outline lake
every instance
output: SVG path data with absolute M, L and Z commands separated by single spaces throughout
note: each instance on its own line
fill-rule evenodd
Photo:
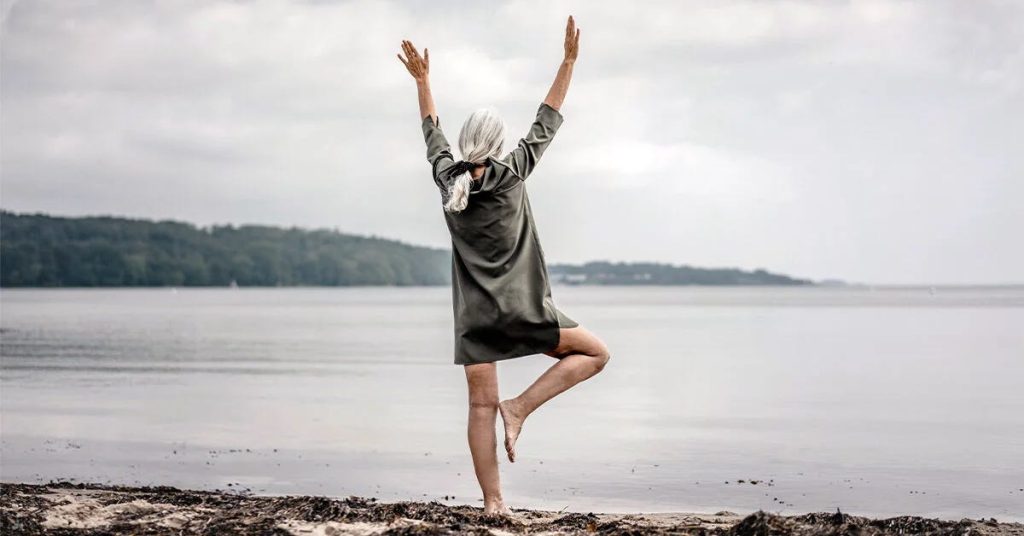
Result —
M 558 307 L 606 340 L 613 358 L 604 372 L 540 408 L 525 424 L 516 464 L 501 464 L 506 501 L 515 507 L 611 512 L 763 510 L 785 514 L 833 510 L 879 516 L 906 514 L 1024 520 L 1024 288 L 810 288 L 554 287 Z M 450 289 L 446 288 L 106 289 L 0 290 L 0 408 L 0 479 L 10 482 L 45 482 L 52 479 L 245 491 L 264 494 L 365 495 L 389 501 L 408 499 L 480 504 L 465 437 L 467 397 L 462 368 L 453 364 Z M 554 361 L 544 355 L 499 363 L 502 398 L 514 396 Z

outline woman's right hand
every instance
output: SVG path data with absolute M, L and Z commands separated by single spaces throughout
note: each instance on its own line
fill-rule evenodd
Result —
M 550 89 L 543 102 L 556 110 L 560 110 L 569 86 L 575 62 L 578 56 L 580 32 L 576 27 L 574 18 L 569 16 L 566 28 L 564 45 L 565 55 Z
M 575 22 L 573 17 L 569 16 L 566 29 L 564 47 L 565 54 L 564 61 L 571 63 L 576 61 L 578 54 L 579 46 L 580 30 L 576 28 Z

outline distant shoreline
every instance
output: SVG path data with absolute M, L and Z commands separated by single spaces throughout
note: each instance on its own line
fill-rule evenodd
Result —
M 38 213 L 18 213 L 0 209 L 0 288 L 98 288 L 229 287 L 233 282 L 240 287 L 395 287 L 451 285 L 451 251 L 411 244 L 398 240 L 344 233 L 337 230 L 257 225 L 225 225 L 197 226 L 187 222 L 106 216 L 61 217 Z M 550 263 L 548 269 L 552 284 L 598 286 L 687 286 L 732 287 L 789 286 L 851 288 L 1016 288 L 1024 282 L 988 284 L 918 284 L 849 282 L 833 278 L 815 280 L 775 273 L 762 269 L 747 270 L 734 267 L 706 268 L 658 262 L 617 262 L 597 260 L 580 264 Z
M 574 513 L 516 509 L 511 517 L 486 517 L 478 506 L 449 506 L 438 502 L 412 502 L 382 503 L 373 498 L 353 497 L 339 499 L 316 496 L 255 496 L 251 494 L 185 490 L 165 486 L 131 487 L 56 482 L 47 484 L 0 483 L 0 494 L 3 498 L 0 526 L 11 533 L 33 535 L 80 533 L 125 534 L 339 534 L 554 534 L 689 534 L 753 536 L 763 534 L 786 535 L 827 533 L 837 535 L 955 534 L 1024 535 L 1024 523 L 1001 523 L 993 519 L 951 521 L 910 516 L 874 519 L 835 512 L 785 516 L 760 511 L 744 516 L 726 510 L 717 513 L 613 514 Z
M 1024 283 L 990 284 L 948 284 L 928 285 L 882 284 L 873 285 L 863 284 L 825 285 L 818 284 L 798 285 L 710 285 L 688 284 L 634 284 L 628 285 L 606 284 L 577 284 L 552 282 L 553 288 L 671 288 L 716 289 L 767 289 L 844 290 L 869 292 L 900 290 L 929 292 L 929 290 L 940 291 L 993 290 L 1024 290 Z M 156 290 L 209 289 L 213 290 L 300 289 L 403 289 L 430 288 L 447 288 L 450 284 L 436 285 L 334 285 L 257 285 L 233 287 L 220 285 L 203 285 L 187 286 L 159 285 L 145 286 L 139 285 L 101 286 L 0 286 L 0 290 Z
M 336 230 L 289 228 L 256 225 L 200 227 L 181 221 L 158 221 L 112 217 L 57 217 L 44 214 L 21 214 L 0 210 L 0 287 L 85 287 L 324 286 L 443 286 L 451 283 L 451 251 L 420 246 L 383 238 L 342 233 Z M 706 285 L 710 286 L 813 285 L 814 281 L 771 272 L 764 269 L 706 268 L 664 263 L 591 261 L 583 264 L 548 264 L 548 272 L 552 283 L 612 285 Z M 835 280 L 825 280 L 824 284 L 843 284 Z

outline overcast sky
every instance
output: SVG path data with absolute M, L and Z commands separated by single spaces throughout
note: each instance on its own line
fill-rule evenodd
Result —
M 395 56 L 404 37 L 430 49 L 432 83 L 442 125 L 454 145 L 462 121 L 475 107 L 494 105 L 507 119 L 510 147 L 525 133 L 559 65 L 565 16 L 574 14 L 582 31 L 580 56 L 563 112 L 566 121 L 527 185 L 548 261 L 637 260 L 768 269 L 800 276 L 880 283 L 1024 283 L 1024 1 L 824 2 L 750 2 L 362 1 L 2 1 L 2 208 L 69 215 L 108 214 L 209 223 L 255 223 L 332 228 L 445 248 L 449 243 L 438 194 L 428 174 L 413 81 Z

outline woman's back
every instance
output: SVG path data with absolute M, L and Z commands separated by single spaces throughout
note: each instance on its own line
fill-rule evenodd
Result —
M 546 401 L 600 371 L 611 358 L 606 346 L 596 337 L 555 307 L 524 181 L 530 175 L 563 120 L 559 110 L 568 88 L 579 47 L 579 32 L 571 15 L 566 24 L 563 61 L 528 133 L 511 153 L 499 160 L 504 141 L 504 121 L 491 109 L 476 110 L 463 126 L 458 143 L 464 160 L 455 162 L 439 124 L 429 82 L 429 52 L 425 49 L 422 57 L 409 40 L 401 43 L 407 58 L 398 57 L 416 81 L 420 113 L 433 179 L 439 188 L 445 217 L 452 239 L 452 282 L 455 341 L 455 363 L 465 365 L 469 396 L 468 438 L 477 477 L 484 495 L 484 513 L 510 514 L 502 499 L 495 450 L 494 424 L 499 410 L 505 427 L 505 448 L 510 461 L 516 461 L 515 444 L 526 417 Z M 496 361 L 540 353 L 560 359 L 519 396 L 498 403 Z
M 545 260 L 536 229 L 525 184 L 563 121 L 562 115 L 547 104 L 541 104 L 529 132 L 508 155 L 500 159 L 489 157 L 483 174 L 473 182 L 465 208 L 458 212 L 444 211 L 452 242 L 452 269 L 457 363 L 491 361 L 536 353 L 558 343 L 559 315 L 552 301 Z M 463 171 L 453 157 L 439 122 L 427 117 L 422 121 L 427 154 L 444 205 L 454 182 Z

